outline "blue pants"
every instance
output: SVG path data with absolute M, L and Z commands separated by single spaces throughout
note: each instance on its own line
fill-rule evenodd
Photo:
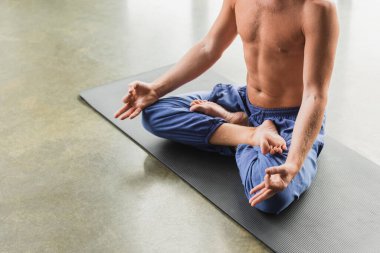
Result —
M 236 148 L 209 144 L 209 139 L 218 127 L 227 121 L 221 118 L 209 116 L 201 113 L 189 111 L 191 101 L 198 99 L 212 101 L 232 112 L 243 111 L 249 116 L 249 125 L 257 127 L 265 120 L 272 120 L 276 126 L 279 133 L 287 143 L 288 151 L 291 144 L 292 134 L 299 107 L 293 108 L 267 109 L 254 106 L 249 102 L 246 92 L 246 87 L 237 87 L 227 84 L 217 84 L 211 92 L 201 92 L 164 98 L 146 108 L 143 112 L 143 124 L 146 129 L 157 136 L 192 146 L 206 151 L 217 152 L 223 155 L 235 156 L 245 193 L 249 200 L 253 195 L 249 193 L 252 188 L 263 181 L 266 168 L 283 164 L 286 160 L 288 152 L 284 150 L 283 154 L 262 154 L 259 146 L 252 146 L 245 144 L 240 144 Z M 306 158 L 302 167 L 286 189 L 276 194 L 272 197 L 256 205 L 256 208 L 264 212 L 278 214 L 298 198 L 309 187 L 317 172 L 317 158 L 323 147 L 325 119 L 318 136 Z

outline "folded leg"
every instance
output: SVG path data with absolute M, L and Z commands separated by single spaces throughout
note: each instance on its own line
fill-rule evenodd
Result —
M 226 108 L 230 111 L 242 111 L 244 106 L 241 93 L 239 93 L 239 89 L 231 85 L 217 84 L 211 92 L 201 92 L 169 97 L 161 99 L 154 104 L 146 108 L 143 112 L 143 126 L 150 132 L 157 136 L 178 142 L 196 147 L 203 150 L 215 152 L 225 155 L 234 155 L 235 151 L 232 147 L 217 145 L 210 145 L 209 141 L 215 130 L 227 121 L 220 117 L 214 117 L 198 112 L 192 112 L 189 107 L 194 100 L 205 100 L 214 102 Z
M 269 154 L 263 155 L 259 148 L 246 145 L 239 145 L 236 152 L 236 160 L 246 195 L 249 200 L 253 195 L 250 194 L 250 190 L 257 185 L 264 181 L 265 171 L 268 167 L 278 166 L 284 164 L 286 160 L 288 152 L 291 147 L 291 139 L 297 114 L 288 112 L 275 113 L 272 111 L 262 111 L 251 118 L 255 125 L 261 123 L 263 119 L 269 119 L 273 121 L 280 135 L 286 142 L 288 149 L 281 154 Z M 323 141 L 325 132 L 324 129 L 325 119 L 324 121 L 321 130 L 306 158 L 302 167 L 298 173 L 293 179 L 286 189 L 277 193 L 272 197 L 262 202 L 258 203 L 255 207 L 264 212 L 278 214 L 291 204 L 295 200 L 299 198 L 301 194 L 309 188 L 317 172 L 317 159 L 323 147 Z
M 236 159 L 245 193 L 248 200 L 254 195 L 250 195 L 250 190 L 257 185 L 263 182 L 266 168 L 274 166 L 278 166 L 285 163 L 286 159 L 287 153 L 271 155 L 269 154 L 263 155 L 258 147 L 254 147 L 247 145 L 239 145 L 236 154 Z M 277 193 L 272 197 L 254 206 L 259 210 L 267 213 L 278 214 L 291 204 L 294 200 L 298 199 L 303 192 L 309 188 L 317 172 L 317 166 L 316 159 L 317 161 L 318 144 L 315 144 L 309 153 L 301 169 L 285 190 Z

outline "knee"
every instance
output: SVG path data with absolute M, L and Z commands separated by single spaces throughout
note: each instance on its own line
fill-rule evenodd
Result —
M 155 135 L 158 135 L 159 133 L 158 122 L 158 115 L 157 115 L 159 111 L 155 103 L 146 108 L 142 111 L 142 124 L 145 129 Z
M 183 102 L 175 98 L 165 98 L 160 100 L 144 109 L 142 113 L 142 122 L 143 126 L 146 130 L 159 137 L 166 138 L 168 133 L 174 129 L 178 127 L 183 120 L 183 116 L 188 113 L 188 109 L 182 104 Z
M 245 178 L 243 178 L 243 184 L 245 189 L 246 197 L 249 199 L 254 196 L 250 194 L 251 189 L 257 185 L 263 182 L 265 175 L 265 169 L 269 167 L 276 166 L 283 163 L 283 159 L 279 157 L 276 159 L 271 159 L 261 154 L 258 154 L 257 159 L 253 162 L 250 163 L 249 167 L 245 172 Z M 274 196 L 255 205 L 255 208 L 265 213 L 274 214 L 279 214 L 291 204 L 299 196 L 293 184 L 289 184 L 287 188 L 282 191 L 275 194 Z
M 254 207 L 264 213 L 265 213 L 277 215 L 279 214 L 289 206 L 297 197 L 294 193 L 293 195 L 290 191 L 288 193 L 286 189 L 282 192 L 276 193 L 275 195 L 268 199 L 259 203 Z
M 287 189 L 286 189 L 282 192 L 276 193 L 274 196 L 255 205 L 255 208 L 262 212 L 270 214 L 276 214 L 276 215 L 280 213 L 290 205 L 297 197 L 296 195 L 291 193 L 292 192 Z M 254 196 L 249 193 L 251 189 L 251 186 L 247 187 L 245 187 L 246 196 L 248 200 L 248 202 L 250 198 Z

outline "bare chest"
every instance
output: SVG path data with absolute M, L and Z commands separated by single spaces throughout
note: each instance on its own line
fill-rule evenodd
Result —
M 281 4 L 277 4 L 275 0 L 263 1 L 265 0 L 238 0 L 235 7 L 235 14 L 238 33 L 245 44 L 249 44 L 253 46 L 264 47 L 267 49 L 272 49 L 285 52 L 299 51 L 303 49 L 305 41 L 302 29 L 301 12 L 301 8 L 297 6 L 281 6 Z

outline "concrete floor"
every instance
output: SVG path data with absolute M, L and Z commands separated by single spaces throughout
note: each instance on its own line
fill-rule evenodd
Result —
M 216 16 L 221 5 L 221 0 L 98 0 L 44 1 L 1 0 L 0 5 L 0 220 L 0 252 L 270 252 L 267 248 L 158 162 L 149 156 L 110 124 L 78 100 L 78 94 L 81 90 L 175 62 L 190 46 L 204 35 Z M 341 24 L 341 33 L 328 110 L 328 134 L 380 165 L 380 133 L 378 129 L 380 112 L 380 63 L 380 36 L 377 25 L 380 21 L 379 4 L 368 0 L 346 0 L 337 2 Z M 245 72 L 240 41 L 236 40 L 214 68 L 237 83 L 244 83 Z

